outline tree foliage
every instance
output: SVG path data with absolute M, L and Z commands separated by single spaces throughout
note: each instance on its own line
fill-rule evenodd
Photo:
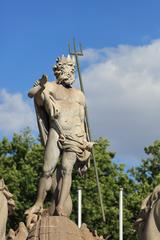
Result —
M 18 223 L 20 221 L 24 220 L 24 211 L 31 206 L 35 199 L 35 195 L 37 183 L 38 178 L 41 171 L 43 155 L 43 149 L 41 145 L 36 143 L 35 139 L 31 136 L 30 132 L 27 128 L 22 134 L 14 134 L 12 139 L 10 142 L 7 138 L 3 138 L 0 142 L 0 175 L 4 180 L 10 191 L 14 195 L 14 199 L 16 203 L 16 209 L 14 215 L 9 218 L 9 223 L 11 227 L 15 227 Z
M 128 204 L 127 199 L 132 197 L 131 196 L 133 185 L 132 180 L 128 178 L 128 175 L 124 171 L 124 165 L 119 165 L 112 162 L 114 154 L 108 151 L 109 144 L 107 140 L 100 138 L 97 142 L 95 149 L 95 154 L 99 175 L 101 189 L 102 191 L 104 207 L 106 218 L 105 224 L 102 219 L 100 204 L 95 176 L 94 167 L 91 161 L 91 167 L 87 174 L 84 178 L 76 177 L 75 175 L 73 182 L 73 187 L 72 195 L 74 194 L 75 207 L 77 205 L 76 198 L 75 200 L 76 192 L 78 187 L 82 188 L 83 192 L 83 221 L 88 224 L 91 229 L 96 229 L 100 233 L 113 239 L 118 239 L 119 225 L 118 226 L 119 218 L 119 193 L 120 187 L 124 187 L 124 203 L 126 207 L 124 211 L 124 226 L 126 230 L 125 235 L 127 240 L 131 238 L 128 238 L 128 233 L 132 232 L 132 235 L 135 231 L 131 229 L 133 215 L 128 208 Z M 74 216 L 76 219 L 76 214 Z
M 72 219 L 77 222 L 77 192 L 78 188 L 82 188 L 83 200 L 83 220 L 90 228 L 98 231 L 98 233 L 102 234 L 110 239 L 119 239 L 118 235 L 119 229 L 119 191 L 122 186 L 124 190 L 124 239 L 131 240 L 137 239 L 135 230 L 134 229 L 134 223 L 138 214 L 141 201 L 147 196 L 160 181 L 160 141 L 156 141 L 150 146 L 144 149 L 147 155 L 148 155 L 146 159 L 142 160 L 141 164 L 136 168 L 131 169 L 128 174 L 124 169 L 124 165 L 115 163 L 113 160 L 114 154 L 108 150 L 109 142 L 105 139 L 100 138 L 95 146 L 95 154 L 98 170 L 101 189 L 102 191 L 104 207 L 106 218 L 106 223 L 103 223 L 94 169 L 93 163 L 91 160 L 91 166 L 86 175 L 82 177 L 78 176 L 76 171 L 73 172 L 72 196 L 73 202 L 73 208 Z M 14 134 L 12 139 L 3 138 L 0 142 L 0 177 L 4 178 L 5 182 L 9 189 L 13 193 L 16 204 L 16 209 L 14 215 L 9 218 L 9 226 L 15 228 L 20 221 L 24 220 L 24 211 L 30 207 L 35 202 L 38 181 L 42 170 L 43 158 L 44 150 L 40 143 L 33 138 L 29 130 L 27 129 L 21 134 Z

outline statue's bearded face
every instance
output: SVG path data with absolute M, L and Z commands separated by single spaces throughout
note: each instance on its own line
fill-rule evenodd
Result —
M 63 54 L 62 57 L 58 57 L 56 61 L 56 63 L 53 68 L 54 73 L 56 77 L 57 81 L 58 84 L 62 84 L 70 88 L 74 81 L 74 77 L 75 65 L 73 59 L 72 59 L 69 54 L 66 58 Z
M 59 70 L 59 74 L 57 75 L 57 79 L 58 83 L 62 83 L 68 86 L 71 86 L 73 84 L 74 80 L 74 66 L 69 64 L 65 64 L 61 65 L 61 66 Z

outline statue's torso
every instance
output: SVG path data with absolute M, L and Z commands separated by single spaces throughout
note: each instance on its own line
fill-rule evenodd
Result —
M 65 134 L 74 135 L 78 135 L 80 136 L 85 135 L 84 126 L 84 115 L 85 99 L 83 94 L 80 90 L 73 88 L 65 88 L 63 85 L 57 84 L 54 82 L 48 82 L 45 87 L 44 93 L 48 94 L 53 97 L 59 110 L 59 114 L 58 119 L 59 123 L 64 131 Z

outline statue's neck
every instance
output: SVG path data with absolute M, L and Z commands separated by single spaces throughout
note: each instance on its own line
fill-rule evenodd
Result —
M 72 88 L 72 85 L 69 85 L 62 82 L 61 85 L 64 87 L 70 89 L 68 88 Z

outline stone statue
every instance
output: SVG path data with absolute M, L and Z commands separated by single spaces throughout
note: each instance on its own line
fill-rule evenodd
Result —
M 149 196 L 144 199 L 141 206 L 141 210 L 138 218 L 136 221 L 135 226 L 140 240 L 159 240 L 160 238 L 160 185 L 158 185 Z
M 34 97 L 35 108 L 37 116 L 37 120 L 42 143 L 45 147 L 44 157 L 43 174 L 40 180 L 38 190 L 37 199 L 34 205 L 26 211 L 28 222 L 28 226 L 32 223 L 33 219 L 37 220 L 35 215 L 41 213 L 43 209 L 43 205 L 47 192 L 52 189 L 54 190 L 54 199 L 52 207 L 52 215 L 65 216 L 69 216 L 71 212 L 72 206 L 70 191 L 72 179 L 72 169 L 75 164 L 80 174 L 82 174 L 87 170 L 89 163 L 90 153 L 93 143 L 88 141 L 87 136 L 87 131 L 85 125 L 85 96 L 80 90 L 72 87 L 74 80 L 74 68 L 75 70 L 74 62 L 70 56 L 66 57 L 62 56 L 62 57 L 57 58 L 56 65 L 52 68 L 56 77 L 56 81 L 48 82 L 48 77 L 44 74 L 42 78 L 35 82 L 34 86 L 29 90 L 28 97 Z M 60 160 L 60 166 L 57 165 Z
M 24 223 L 22 222 L 20 222 L 19 225 L 18 229 L 15 231 L 12 229 L 10 229 L 8 234 L 7 235 L 6 240 L 27 240 L 28 235 L 28 231 Z
M 13 196 L 9 191 L 6 185 L 5 184 L 3 179 L 0 179 L 0 238 L 1 240 L 5 240 L 6 230 L 6 225 L 8 217 L 8 214 L 11 214 L 14 208 L 15 208 L 15 204 L 13 199 L 12 198 Z
M 3 179 L 0 179 L 0 240 L 26 240 L 28 235 L 28 233 L 27 229 L 24 224 L 24 223 L 21 222 L 19 225 L 19 228 L 15 231 L 11 229 L 10 228 L 9 232 L 6 237 L 6 227 L 8 216 L 12 214 L 14 209 L 15 209 L 15 203 L 13 199 L 13 196 L 9 191 L 6 185 L 5 184 Z

